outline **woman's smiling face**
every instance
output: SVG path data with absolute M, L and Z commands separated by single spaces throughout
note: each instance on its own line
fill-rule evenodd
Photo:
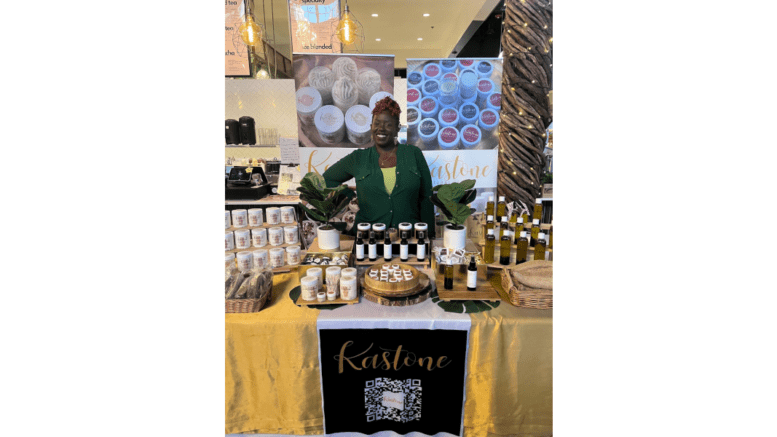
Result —
M 371 128 L 372 139 L 375 144 L 382 147 L 393 146 L 394 140 L 398 133 L 399 127 L 397 119 L 387 112 L 385 111 L 373 117 Z

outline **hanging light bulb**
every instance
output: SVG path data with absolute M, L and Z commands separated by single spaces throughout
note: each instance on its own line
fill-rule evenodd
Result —
M 344 44 L 353 44 L 356 40 L 358 31 L 357 26 L 350 13 L 349 8 L 346 1 L 345 11 L 337 26 L 336 33 L 338 39 Z
M 241 38 L 246 45 L 252 47 L 259 45 L 262 39 L 262 30 L 251 13 L 249 6 L 249 0 L 244 1 L 245 8 L 244 23 L 240 26 L 239 31 Z
M 245 22 L 240 26 L 239 31 L 242 39 L 244 43 L 248 46 L 255 47 L 261 42 L 262 36 L 262 31 L 260 26 L 256 23 L 252 15 L 246 15 L 245 18 Z

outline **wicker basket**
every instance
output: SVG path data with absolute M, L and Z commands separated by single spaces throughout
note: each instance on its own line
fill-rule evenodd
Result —
M 513 268 L 503 269 L 501 273 L 501 280 L 504 290 L 508 293 L 511 303 L 516 306 L 540 309 L 553 309 L 552 261 L 537 260 L 523 263 Z
M 225 313 L 244 313 L 259 312 L 264 306 L 268 298 L 271 293 L 266 293 L 260 299 L 225 299 Z

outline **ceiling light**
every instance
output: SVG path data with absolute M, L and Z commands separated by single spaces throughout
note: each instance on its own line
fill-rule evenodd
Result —
M 431 15 L 427 13 L 426 13 L 422 15 L 425 17 L 427 17 Z
M 381 41 L 381 39 L 379 38 L 377 38 L 376 41 Z
M 371 14 L 372 17 L 378 17 L 378 14 Z
M 424 39 L 422 38 L 417 38 L 418 41 L 422 41 Z

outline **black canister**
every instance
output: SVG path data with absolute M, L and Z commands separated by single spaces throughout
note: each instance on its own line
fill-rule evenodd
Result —
M 227 119 L 225 122 L 225 134 L 226 144 L 240 144 L 240 139 L 239 124 L 237 120 L 231 119 Z
M 255 123 L 253 118 L 249 116 L 240 117 L 239 121 L 240 143 L 246 145 L 255 145 L 256 143 Z

